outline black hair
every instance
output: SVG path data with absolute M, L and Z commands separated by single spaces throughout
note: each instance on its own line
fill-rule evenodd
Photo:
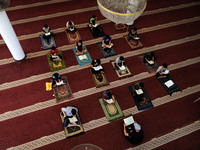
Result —
M 100 59 L 96 59 L 96 61 L 98 64 L 102 64 L 101 63 Z
M 52 46 L 52 50 L 55 50 L 57 48 L 54 46 Z
M 72 115 L 76 115 L 76 110 L 73 108 L 71 111 Z
M 95 14 L 94 16 L 93 14 L 92 18 L 96 18 Z
M 144 86 L 145 85 L 141 82 L 140 81 L 139 85 L 142 89 Z
M 167 68 L 169 66 L 165 63 L 164 62 L 162 66 L 165 68 Z
M 46 24 L 43 26 L 46 28 L 48 28 L 48 25 Z
M 138 31 L 137 30 L 136 26 L 135 28 L 133 28 L 134 31 Z
M 137 84 L 135 84 L 134 87 L 135 90 L 138 90 L 139 89 L 139 85 Z
M 108 35 L 106 35 L 106 39 L 109 39 L 110 36 Z
M 81 43 L 82 45 L 82 40 L 78 40 L 80 41 L 77 43 Z
M 112 95 L 110 91 L 107 93 L 107 95 L 109 99 L 112 98 Z
M 70 20 L 68 23 L 71 27 L 72 23 Z
M 92 24 L 95 25 L 95 20 L 92 20 Z
M 122 56 L 121 55 L 119 59 L 122 61 L 124 60 L 124 57 Z

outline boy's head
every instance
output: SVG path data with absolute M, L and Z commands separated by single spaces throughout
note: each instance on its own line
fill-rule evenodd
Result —
M 48 28 L 48 25 L 46 24 L 43 26 L 46 28 Z
M 82 40 L 79 40 L 78 45 L 82 45 Z
M 164 62 L 162 66 L 165 68 L 167 68 L 169 66 L 165 63 Z
M 57 48 L 54 46 L 53 45 L 52 50 L 55 50 Z
M 71 112 L 73 116 L 76 115 L 76 110 L 74 109 L 72 109 Z
M 124 57 L 122 56 L 121 55 L 119 59 L 122 61 L 124 61 Z

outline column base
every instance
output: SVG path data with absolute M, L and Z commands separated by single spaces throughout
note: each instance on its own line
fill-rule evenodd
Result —
M 26 52 L 24 58 L 20 60 L 15 60 L 14 58 L 12 59 L 16 62 L 19 62 L 25 60 L 26 56 Z

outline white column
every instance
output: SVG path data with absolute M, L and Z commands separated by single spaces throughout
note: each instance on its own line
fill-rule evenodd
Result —
M 5 11 L 0 11 L 0 33 L 5 42 L 13 57 L 16 61 L 17 61 L 21 60 L 25 58 L 25 54 L 21 46 L 17 37 L 13 28 L 7 15 Z

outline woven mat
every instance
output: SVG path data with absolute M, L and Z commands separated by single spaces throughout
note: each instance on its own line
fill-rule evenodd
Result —
M 105 105 L 103 101 L 103 98 L 101 97 L 100 96 L 99 101 L 100 103 L 105 115 L 109 122 L 111 122 L 122 118 L 124 115 L 116 99 L 115 97 L 115 101 L 116 100 L 114 104 L 109 104 Z
M 95 37 L 100 37 L 105 36 L 105 34 L 103 30 L 100 25 L 98 27 L 100 32 L 98 34 L 93 31 L 95 30 L 91 29 L 88 25 L 88 27 L 91 32 L 94 38 Z
M 90 71 L 92 75 L 94 81 L 97 88 L 100 87 L 104 86 L 109 85 L 109 82 L 106 77 L 104 73 L 104 72 L 101 71 L 100 73 L 95 73 L 95 74 Z M 98 79 L 99 76 L 102 76 L 103 78 L 104 79 L 100 82 Z
M 113 64 L 116 62 L 112 61 L 112 63 L 111 61 L 112 65 L 114 68 L 119 78 L 128 77 L 132 75 L 130 71 L 126 65 L 126 71 L 123 73 L 122 73 L 115 69 L 115 65 Z
M 131 49 L 135 49 L 143 47 L 142 43 L 141 43 L 139 40 L 137 45 L 131 44 L 132 43 L 128 41 L 128 36 L 125 36 L 125 38 L 127 42 L 131 48 Z
M 49 38 L 50 42 L 51 43 L 47 43 L 47 40 L 43 38 L 43 35 L 39 35 L 42 47 L 43 50 L 47 50 L 52 48 L 53 46 L 56 47 L 57 47 L 56 42 L 54 37 L 52 35 L 50 39 Z
M 73 51 L 79 65 L 82 66 L 88 63 L 91 63 L 92 61 L 92 59 L 90 55 L 88 50 L 86 51 L 88 52 L 84 54 L 87 58 L 86 59 L 82 59 L 82 61 L 79 57 L 79 56 L 76 55 L 76 48 L 73 48 Z M 84 46 L 85 49 L 88 49 L 86 47 Z
M 159 66 L 156 61 L 155 61 L 153 65 L 151 65 L 151 66 L 146 63 L 143 62 L 143 56 L 139 56 L 140 61 L 142 62 L 150 74 L 151 73 L 155 73 L 157 69 Z
M 78 42 L 80 39 L 81 41 L 81 37 L 78 31 L 78 30 L 75 32 L 68 32 L 65 30 L 66 35 L 68 40 L 70 44 Z
M 136 100 L 135 95 L 135 93 L 133 89 L 133 86 L 129 86 L 128 88 L 134 100 L 135 104 L 140 112 L 140 110 L 145 110 L 147 109 L 152 108 L 154 107 L 145 89 L 144 88 L 142 89 L 144 93 L 145 97 L 145 100 Z M 134 83 L 137 84 L 139 83 Z
M 98 46 L 103 54 L 104 58 L 112 57 L 113 56 L 117 55 L 117 54 L 113 47 L 109 48 L 110 49 L 104 50 L 102 47 L 102 42 L 98 42 L 98 44 L 97 42 Z
M 77 126 L 65 127 L 64 126 L 64 130 L 66 137 L 67 138 L 68 138 L 79 135 L 84 133 L 84 130 L 82 124 L 80 123 L 81 128 Z M 62 112 L 60 112 L 60 115 L 61 119 L 63 125 L 64 122 L 64 117 Z M 76 116 L 79 121 L 80 121 L 79 115 L 77 114 Z
M 169 74 L 166 78 L 162 78 L 158 79 L 162 85 L 165 89 L 167 93 L 171 96 L 174 92 L 182 91 L 174 81 Z M 165 84 L 165 82 L 170 81 L 168 80 L 173 80 L 171 81 L 175 84 L 173 85 L 172 86 L 168 88 Z
M 118 24 L 114 23 L 114 26 L 116 30 L 126 30 L 127 28 L 126 24 Z
M 51 54 L 49 53 L 47 53 L 47 57 L 51 72 L 57 71 L 62 69 L 66 68 L 65 62 L 63 58 L 62 57 L 62 61 L 52 61 L 50 60 Z M 63 56 L 62 55 L 62 51 L 61 50 L 57 50 L 59 51 L 59 55 Z
M 70 87 L 68 83 L 67 78 L 64 78 L 63 81 L 65 84 L 54 87 L 53 88 L 54 94 L 56 98 L 56 102 L 59 102 L 63 100 L 73 98 L 73 97 Z

